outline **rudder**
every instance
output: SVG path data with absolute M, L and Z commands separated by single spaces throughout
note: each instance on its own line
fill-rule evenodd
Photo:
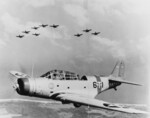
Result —
M 111 76 L 115 77 L 119 77 L 123 78 L 124 76 L 125 69 L 125 65 L 123 61 L 117 61 L 117 62 L 112 72 L 111 71 Z

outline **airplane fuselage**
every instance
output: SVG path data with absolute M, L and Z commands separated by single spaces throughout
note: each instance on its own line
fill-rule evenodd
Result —
M 39 97 L 48 98 L 53 98 L 53 93 L 61 92 L 70 93 L 81 94 L 88 97 L 93 98 L 97 95 L 106 90 L 110 88 L 109 87 L 108 78 L 106 77 L 87 76 L 84 76 L 84 79 L 86 80 L 55 80 L 47 78 L 38 78 L 34 79 L 30 78 L 31 79 L 24 78 L 20 78 L 18 81 L 19 86 L 23 86 L 24 87 L 20 88 L 20 92 L 19 90 L 18 93 L 23 95 Z

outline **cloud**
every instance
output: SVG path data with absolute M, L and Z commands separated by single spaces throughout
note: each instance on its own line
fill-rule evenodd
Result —
M 67 42 L 66 44 L 67 40 L 65 40 L 69 38 L 69 35 L 67 33 L 67 28 L 64 26 L 59 27 L 60 30 L 50 29 L 42 29 L 44 28 L 40 29 L 39 30 L 39 31 L 42 37 L 42 39 L 47 38 L 51 43 L 52 44 L 54 45 L 62 48 L 69 51 L 71 48 L 68 44 L 67 46 Z M 60 29 L 66 29 L 62 32 L 61 33 L 62 30 Z
M 133 40 L 130 40 L 130 46 L 128 46 L 128 47 L 130 51 L 128 52 L 131 56 L 131 54 L 135 56 L 138 56 L 143 64 L 147 64 L 148 61 L 149 63 L 150 55 L 150 46 L 149 48 L 150 44 L 150 35 L 147 36 L 136 40 L 137 41 Z
M 98 63 L 102 62 L 102 58 L 99 58 L 95 56 L 90 55 L 92 56 L 90 56 L 86 58 L 85 59 L 86 62 L 89 63 Z
M 120 9 L 122 5 L 122 4 L 123 3 L 118 0 L 113 1 L 109 0 L 92 0 L 94 1 L 90 1 L 89 4 L 89 8 L 93 11 L 97 12 L 104 15 L 112 15 L 116 13 L 119 14 L 117 13 L 121 12 L 121 9 Z
M 27 3 L 25 4 L 31 5 L 31 6 L 36 8 L 39 7 L 43 7 L 51 5 L 55 5 L 55 0 L 35 0 L 25 1 L 27 0 L 23 1 Z
M 88 55 L 84 56 L 86 55 L 80 55 L 82 54 L 78 55 L 77 56 L 76 54 L 75 59 L 84 61 L 85 62 L 89 64 L 92 63 L 98 63 L 102 62 L 102 58 L 98 56 L 94 55 L 94 53 Z
M 96 47 L 94 46 L 96 48 L 99 50 L 103 49 L 106 53 L 107 51 L 111 53 L 111 54 L 114 58 L 118 58 L 125 59 L 126 55 L 126 54 L 123 49 L 124 48 L 121 48 L 120 42 L 118 42 L 114 40 L 112 40 L 105 38 L 94 36 L 93 35 L 92 40 L 93 40 L 99 43 L 99 44 L 96 45 Z
M 0 18 L 1 23 L 2 25 L 1 26 L 3 27 L 0 27 L 4 30 L 1 31 L 0 44 L 1 48 L 2 47 L 6 46 L 8 41 L 12 40 L 12 34 L 15 38 L 15 34 L 14 36 L 15 33 L 20 31 L 23 27 L 24 26 L 20 24 L 20 19 L 16 18 L 12 16 L 8 13 L 7 12 L 3 14 Z
M 77 22 L 79 26 L 84 26 L 89 23 L 89 20 L 87 14 L 88 16 L 86 9 L 85 9 L 79 5 L 73 4 L 65 4 L 64 7 L 64 9 L 66 12 L 67 13 L 73 17 L 74 20 L 75 18 L 75 22 Z
M 0 48 L 2 48 L 6 46 L 7 44 L 5 40 L 1 39 L 0 40 Z
M 68 26 L 63 25 L 59 26 L 59 29 L 58 29 L 61 34 L 63 35 L 63 39 L 66 40 L 70 40 L 71 38 L 71 36 L 69 34 L 69 29 L 66 27 Z
M 125 13 L 132 14 L 142 15 L 142 16 L 146 14 L 150 14 L 150 6 L 149 8 L 150 1 L 148 0 L 141 0 L 143 1 L 139 0 L 127 0 L 126 2 L 122 2 L 123 6 L 124 4 L 123 8 Z
M 21 28 L 22 30 L 24 26 L 20 24 L 20 19 L 18 18 L 16 18 L 12 16 L 8 13 L 7 13 L 3 14 L 3 16 L 1 17 L 1 21 L 4 27 L 5 31 L 5 32 L 9 33 L 13 33 L 21 30 Z
M 113 0 L 92 0 L 94 1 L 89 1 L 89 10 L 94 11 L 93 13 L 99 13 L 97 14 L 102 15 L 103 18 L 107 18 L 107 20 L 111 21 L 115 19 L 116 17 L 116 20 L 123 19 L 121 20 L 125 20 L 127 17 L 127 20 L 131 20 L 131 19 L 135 18 L 135 20 L 139 20 L 139 18 L 146 19 L 149 18 L 150 20 L 150 6 L 149 8 L 150 1 L 148 0 L 129 0 L 123 1 L 117 0 L 111 1 Z M 136 18 L 137 16 L 138 18 Z

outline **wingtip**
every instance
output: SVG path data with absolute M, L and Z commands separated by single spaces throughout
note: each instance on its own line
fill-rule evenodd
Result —
M 12 71 L 14 70 L 10 71 L 9 70 L 9 74 L 14 75 L 18 72 L 16 71 Z

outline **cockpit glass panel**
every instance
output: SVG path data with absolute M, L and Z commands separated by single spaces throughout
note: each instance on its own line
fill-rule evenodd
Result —
M 86 76 L 82 76 L 81 79 L 82 80 L 87 80 L 87 77 Z
M 72 72 L 60 70 L 54 70 L 50 71 L 40 76 L 42 77 L 55 80 L 81 80 L 78 74 Z

